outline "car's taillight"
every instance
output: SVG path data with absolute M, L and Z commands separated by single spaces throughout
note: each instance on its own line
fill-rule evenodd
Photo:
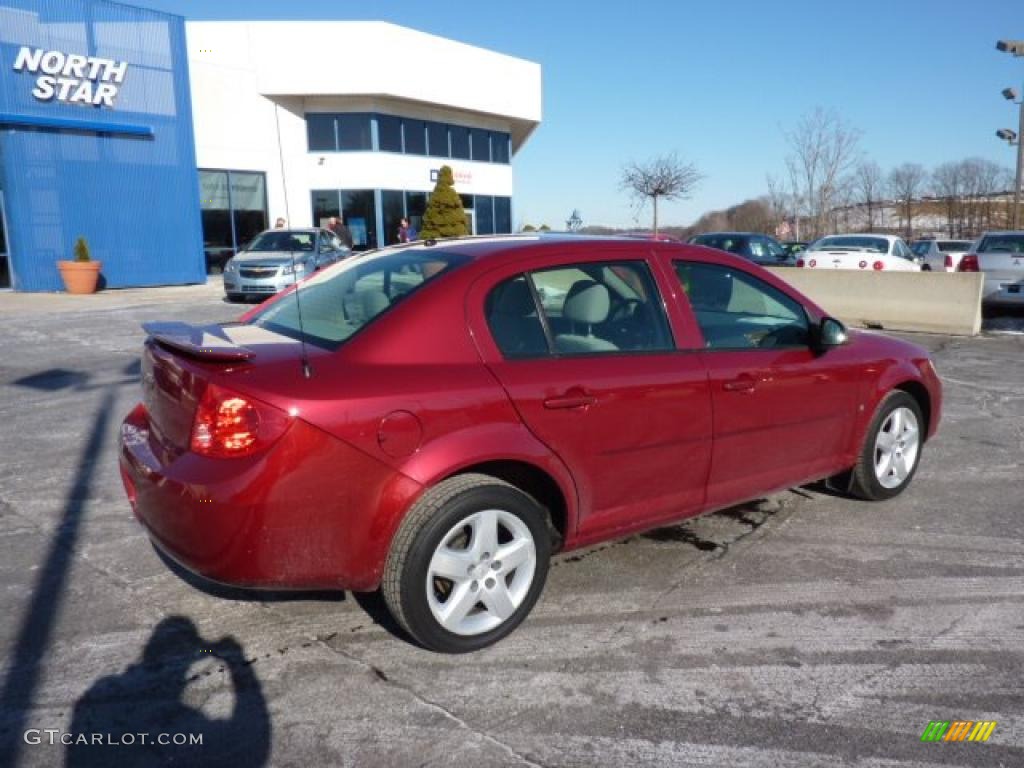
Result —
M 867 267 L 867 263 L 865 260 L 861 260 L 858 265 L 860 269 L 864 269 Z
M 952 256 L 947 253 L 944 258 L 944 266 L 947 270 L 953 268 L 953 263 Z
M 976 272 L 980 271 L 979 268 L 978 256 L 975 254 L 965 254 L 962 258 L 957 268 L 957 271 L 962 272 Z
M 292 421 L 285 412 L 267 404 L 235 393 L 214 385 L 209 385 L 206 389 L 196 411 L 191 434 L 190 447 L 193 452 L 207 457 L 230 458 L 247 456 L 266 448 L 282 436 Z
M 802 268 L 806 265 L 803 259 L 797 259 L 796 263 L 796 267 Z
M 881 260 L 877 260 L 872 264 L 872 268 L 876 271 L 880 271 L 884 269 L 884 264 Z

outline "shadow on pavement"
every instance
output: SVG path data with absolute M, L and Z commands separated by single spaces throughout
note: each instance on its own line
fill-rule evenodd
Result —
M 74 705 L 65 765 L 76 767 L 83 766 L 216 765 L 263 766 L 268 761 L 271 743 L 271 720 L 261 688 L 238 642 L 231 635 L 212 642 L 203 639 L 190 619 L 179 615 L 163 619 L 154 629 L 138 661 L 119 674 L 98 679 Z M 185 700 L 201 698 L 203 684 L 197 683 L 196 695 L 188 695 L 187 686 L 203 678 L 227 672 L 234 703 L 227 717 L 211 717 Z M 192 674 L 194 664 L 206 660 L 218 660 L 223 666 Z M 220 696 L 223 685 L 216 682 L 208 697 Z M 92 734 L 102 734 L 101 743 L 92 743 Z

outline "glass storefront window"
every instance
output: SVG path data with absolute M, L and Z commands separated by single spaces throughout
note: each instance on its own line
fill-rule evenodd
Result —
M 261 232 L 268 228 L 267 215 L 265 180 L 263 173 L 241 172 L 230 172 L 229 179 L 233 221 L 235 234 L 236 250 L 241 249 Z
M 266 229 L 268 222 L 265 174 L 254 172 L 199 170 L 201 213 L 204 248 L 208 272 L 218 272 L 231 257 L 258 233 Z
M 470 129 L 459 126 L 449 126 L 449 132 L 451 143 L 451 157 L 458 159 L 470 159 Z
M 372 150 L 371 115 L 354 113 L 352 114 L 341 114 L 336 116 L 338 140 L 338 149 L 342 151 L 363 151 Z
M 404 213 L 404 195 L 403 191 L 383 190 L 381 194 L 382 200 L 383 240 L 385 245 L 390 245 L 399 242 L 398 233 Z
M 494 234 L 495 230 L 494 225 L 493 205 L 494 197 L 478 195 L 475 198 L 476 230 L 475 234 L 482 235 L 487 235 Z
M 376 212 L 375 195 L 373 190 L 339 190 L 341 201 L 341 215 L 352 236 L 354 250 L 364 250 L 378 247 L 376 220 Z
M 322 227 L 326 226 L 326 220 L 331 217 L 339 217 L 341 213 L 338 190 L 315 190 L 312 192 L 313 222 L 314 226 L 318 226 Z
M 498 234 L 506 234 L 511 233 L 512 229 L 511 214 L 511 199 L 507 197 L 494 197 L 494 232 Z
M 448 139 L 447 126 L 436 122 L 426 122 L 428 145 L 428 153 L 430 156 L 443 157 L 449 157 Z
M 387 115 L 381 115 L 377 117 L 378 125 L 378 132 L 379 148 L 381 151 L 402 152 L 402 122 L 400 118 Z
M 406 215 L 414 229 L 419 233 L 422 229 L 422 222 L 426 207 L 426 203 L 428 195 L 424 192 L 406 192 Z
M 333 115 L 317 114 L 310 114 L 306 116 L 309 151 L 337 151 L 337 142 L 335 130 L 335 120 Z
M 490 132 L 479 129 L 472 129 L 472 159 L 476 161 L 487 162 L 491 162 L 491 151 Z
M 406 154 L 426 155 L 425 125 L 424 121 L 419 120 L 405 119 L 403 122 L 404 144 L 404 150 Z
M 492 132 L 491 136 L 492 154 L 492 162 L 507 164 L 510 162 L 510 137 L 508 133 Z

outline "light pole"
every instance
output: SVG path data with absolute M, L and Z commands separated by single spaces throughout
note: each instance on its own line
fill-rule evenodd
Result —
M 1024 99 L 1018 100 L 1018 94 L 1014 88 L 1007 88 L 1002 91 L 1003 97 L 1019 105 L 1019 125 L 1016 133 L 1008 129 L 997 130 L 997 136 L 1017 146 L 1017 155 L 1011 228 L 1017 230 L 1019 226 L 1020 198 L 1022 179 L 1024 172 L 1024 117 Z M 996 45 L 997 50 L 1009 53 L 1015 57 L 1024 57 L 1024 40 L 999 40 Z

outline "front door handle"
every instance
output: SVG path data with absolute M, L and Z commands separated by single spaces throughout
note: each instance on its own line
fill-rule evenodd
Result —
M 755 389 L 756 384 L 756 380 L 748 374 L 742 374 L 736 378 L 723 383 L 723 388 L 728 391 L 743 392 L 749 392 Z
M 578 388 L 574 388 L 559 396 L 545 399 L 543 403 L 545 408 L 550 409 L 570 409 L 585 408 L 594 404 L 597 402 L 597 398 L 589 394 L 584 390 Z

